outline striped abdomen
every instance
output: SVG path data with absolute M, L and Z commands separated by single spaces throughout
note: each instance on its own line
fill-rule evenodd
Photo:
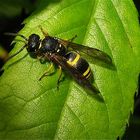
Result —
M 89 79 L 91 75 L 91 70 L 89 65 L 87 61 L 81 57 L 78 53 L 72 52 L 68 52 L 70 53 L 67 53 L 65 57 L 66 57 L 67 61 L 67 63 L 77 69 L 79 72 L 80 73 L 85 77 L 87 78 L 85 79 Z

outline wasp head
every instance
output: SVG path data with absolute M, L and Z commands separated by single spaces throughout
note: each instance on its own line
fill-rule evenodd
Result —
M 39 48 L 40 43 L 40 39 L 39 35 L 35 34 L 31 34 L 29 37 L 27 46 L 27 50 L 29 54 L 32 58 L 36 58 L 37 57 L 37 53 Z

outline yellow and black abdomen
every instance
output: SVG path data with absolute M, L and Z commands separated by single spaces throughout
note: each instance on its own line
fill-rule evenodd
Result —
M 83 75 L 86 79 L 89 79 L 91 75 L 91 70 L 89 65 L 87 61 L 81 57 L 78 53 L 74 52 L 70 52 L 68 53 L 67 53 L 65 57 L 66 57 L 67 61 L 68 64 L 72 66 L 79 71 L 79 73 Z

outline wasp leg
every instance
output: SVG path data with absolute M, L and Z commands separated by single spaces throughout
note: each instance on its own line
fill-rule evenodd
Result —
M 39 79 L 39 81 L 43 79 L 41 78 L 45 78 L 43 77 L 51 75 L 55 72 L 54 70 L 54 66 L 52 62 L 50 66 L 48 69 Z
M 39 27 L 44 36 L 49 36 L 49 34 L 45 31 L 43 29 L 40 25 Z
M 74 41 L 73 40 L 78 36 L 76 35 L 70 39 L 69 38 L 66 45 L 68 49 L 70 43 Z
M 62 72 L 62 68 L 63 67 L 59 66 L 59 71 L 60 71 L 58 80 L 57 81 L 57 88 L 59 91 L 59 85 L 61 81 Z
M 73 40 L 78 36 L 76 35 L 67 41 L 72 42 L 73 42 Z
M 40 57 L 38 58 L 41 64 L 44 64 L 46 61 L 47 60 L 43 57 Z

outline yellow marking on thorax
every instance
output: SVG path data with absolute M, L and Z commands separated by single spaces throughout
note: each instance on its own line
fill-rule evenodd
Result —
M 90 68 L 89 65 L 87 69 L 83 74 L 85 76 L 90 72 Z
M 77 63 L 80 58 L 80 56 L 81 55 L 77 54 L 75 59 L 71 62 L 72 61 L 67 61 L 68 64 L 73 66 L 74 65 Z

